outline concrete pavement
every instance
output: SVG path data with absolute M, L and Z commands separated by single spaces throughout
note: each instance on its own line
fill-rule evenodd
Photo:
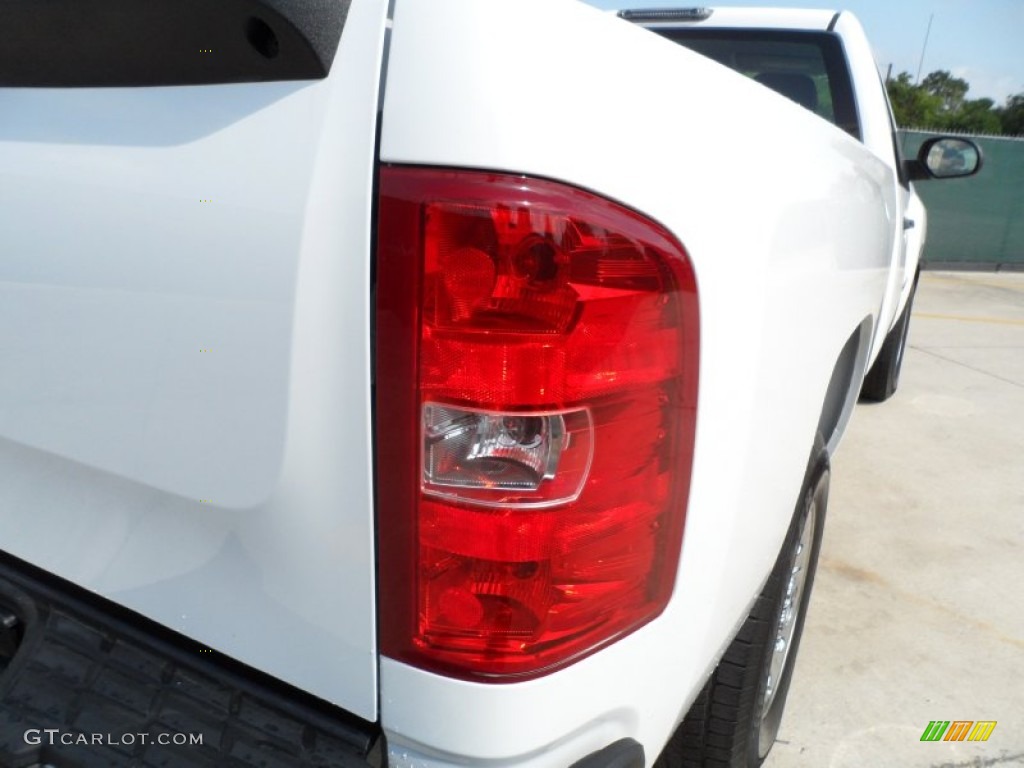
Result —
M 780 738 L 763 768 L 976 768 L 1024 765 L 1024 274 L 925 272 L 918 291 L 899 392 L 885 404 L 859 404 L 835 459 L 822 556 Z M 921 742 L 921 736 L 931 720 L 997 721 L 987 742 Z

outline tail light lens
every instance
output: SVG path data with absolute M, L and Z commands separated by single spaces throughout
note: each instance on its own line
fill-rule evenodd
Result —
M 498 681 L 537 676 L 595 650 L 659 615 L 670 598 L 678 562 L 692 460 L 698 367 L 698 310 L 694 276 L 683 247 L 661 227 L 628 209 L 584 191 L 545 180 L 480 172 L 384 166 L 380 178 L 377 280 L 377 349 L 376 419 L 381 646 L 386 655 L 430 670 L 464 678 Z

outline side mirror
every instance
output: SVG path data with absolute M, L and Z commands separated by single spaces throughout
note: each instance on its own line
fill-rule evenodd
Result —
M 970 140 L 956 137 L 935 137 L 927 140 L 921 145 L 916 160 L 906 161 L 906 171 L 910 179 L 915 181 L 933 179 L 962 178 L 976 174 L 982 168 L 983 158 L 980 147 Z

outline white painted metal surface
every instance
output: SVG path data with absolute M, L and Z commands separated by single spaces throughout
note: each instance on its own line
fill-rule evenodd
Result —
M 908 188 L 901 186 L 895 174 L 898 162 L 894 144 L 893 129 L 888 102 L 881 76 L 877 69 L 869 42 L 859 21 L 849 12 L 842 12 L 834 25 L 834 32 L 841 37 L 848 60 L 859 116 L 864 144 L 895 172 L 891 184 L 896 206 L 892 213 L 895 224 L 891 238 L 891 269 L 885 295 L 879 310 L 869 362 L 873 362 L 884 343 L 886 335 L 898 318 L 901 302 L 909 292 L 909 278 L 913 278 L 913 272 L 907 273 L 907 245 L 914 245 L 904 236 L 903 221 L 907 215 L 910 193 Z
M 844 342 L 877 313 L 889 278 L 896 205 L 893 170 L 875 154 L 840 130 L 740 75 L 621 20 L 565 0 L 434 0 L 397 3 L 383 117 L 381 157 L 388 162 L 499 169 L 566 180 L 632 206 L 671 228 L 692 255 L 700 293 L 702 328 L 698 435 L 683 557 L 673 601 L 661 617 L 620 642 L 556 674 L 526 683 L 487 686 L 445 679 L 384 658 L 381 664 L 382 717 L 396 765 L 452 765 L 464 754 L 509 764 L 556 768 L 624 736 L 638 738 L 653 759 L 741 621 L 777 553 L 796 500 L 829 377 Z
M 0 547 L 369 719 L 378 716 L 370 416 L 370 253 L 375 114 L 386 5 L 383 0 L 356 0 L 330 77 L 325 82 L 154 89 L 0 91 L 0 235 Z M 395 766 L 443 766 L 483 760 L 541 768 L 561 768 L 623 736 L 637 738 L 653 760 L 740 623 L 779 549 L 805 468 L 828 380 L 845 341 L 876 319 L 892 275 L 893 234 L 901 213 L 892 168 L 874 145 L 868 147 L 752 81 L 637 27 L 569 0 L 398 0 L 394 22 L 380 146 L 382 161 L 499 170 L 555 178 L 625 203 L 671 229 L 692 255 L 700 293 L 701 349 L 698 431 L 686 534 L 674 599 L 661 617 L 618 643 L 559 672 L 527 683 L 487 686 L 443 678 L 381 658 L 379 710 Z
M 880 307 L 869 359 L 874 360 L 889 330 L 894 324 L 908 296 L 922 248 L 925 217 L 923 205 L 912 189 L 899 184 L 896 174 L 898 160 L 893 143 L 890 109 L 869 42 L 859 21 L 849 11 L 813 10 L 809 9 L 716 7 L 707 19 L 699 21 L 644 22 L 646 27 L 657 28 L 683 26 L 690 28 L 759 29 L 801 31 L 831 31 L 841 38 L 849 66 L 864 144 L 893 170 L 893 191 L 896 207 L 892 212 L 893 221 L 902 222 L 905 217 L 915 222 L 914 228 L 904 231 L 902 223 L 892 231 L 892 269 L 885 296 Z
M 0 545 L 4 550 L 142 613 L 192 638 L 372 720 L 377 715 L 370 412 L 369 259 L 377 97 L 386 8 L 384 0 L 354 1 L 330 77 L 318 83 L 297 82 L 132 89 L 0 89 Z

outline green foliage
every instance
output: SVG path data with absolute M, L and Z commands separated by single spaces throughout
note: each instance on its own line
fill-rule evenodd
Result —
M 959 110 L 947 116 L 945 128 L 950 130 L 961 131 L 966 133 L 997 134 L 1002 133 L 1002 125 L 999 115 L 993 110 L 994 102 L 986 97 L 981 99 L 964 101 Z
M 965 80 L 953 77 L 949 71 L 939 70 L 927 75 L 921 85 L 926 92 L 940 99 L 940 113 L 947 115 L 957 113 L 963 106 L 969 85 Z
M 894 79 L 890 79 L 887 84 L 888 91 L 897 124 L 901 126 L 931 126 L 937 123 L 941 103 L 939 98 L 928 92 L 923 87 L 912 84 L 910 73 L 902 72 Z
M 1024 135 L 1024 93 L 1020 93 L 1009 96 L 1004 107 L 1000 108 L 997 112 L 1002 124 L 1002 132 L 1008 135 Z
M 959 131 L 970 133 L 1024 135 L 1024 93 L 1010 96 L 1003 107 L 997 108 L 991 99 L 968 99 L 969 84 L 964 79 L 953 77 L 949 71 L 941 70 L 929 73 L 920 84 L 914 84 L 910 73 L 903 72 L 887 81 L 886 85 L 897 124 L 902 127 L 916 127 L 942 131 Z

